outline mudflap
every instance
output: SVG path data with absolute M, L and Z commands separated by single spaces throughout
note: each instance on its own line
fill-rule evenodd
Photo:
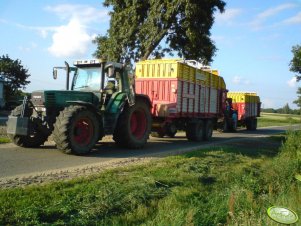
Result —
M 27 117 L 23 117 L 9 116 L 9 118 L 7 122 L 7 134 L 17 135 L 21 135 L 26 136 L 28 135 L 28 130 L 29 118 Z

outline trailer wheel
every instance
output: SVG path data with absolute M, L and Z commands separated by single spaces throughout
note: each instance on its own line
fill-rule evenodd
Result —
M 29 148 L 33 148 L 41 146 L 47 140 L 48 136 L 41 132 L 36 129 L 37 126 L 35 125 L 34 121 L 30 119 L 29 122 L 29 133 L 27 136 L 19 135 L 8 134 L 8 136 L 12 141 L 12 142 L 18 146 L 23 147 Z M 11 116 L 21 116 L 22 106 L 21 104 L 20 106 L 18 106 L 11 112 Z M 32 115 L 32 109 L 28 109 L 24 112 L 24 116 L 29 117 Z
M 251 130 L 251 119 L 247 119 L 245 120 L 246 130 Z
M 166 135 L 172 138 L 176 136 L 175 135 L 177 132 L 177 128 L 175 124 L 176 123 L 170 122 L 172 123 L 168 123 L 166 126 Z
M 95 145 L 99 138 L 100 134 L 99 121 L 95 113 L 91 111 L 84 106 L 70 106 L 61 111 L 56 120 L 54 127 L 53 135 L 53 139 L 55 142 L 58 149 L 67 154 L 71 154 L 82 155 L 90 152 Z
M 253 131 L 257 129 L 257 118 L 250 118 L 246 120 L 246 129 L 250 131 Z
M 193 141 L 202 141 L 204 136 L 203 133 L 203 122 L 204 121 L 200 120 L 196 122 L 192 122 L 188 123 L 186 130 L 186 136 L 188 140 Z
M 257 118 L 252 118 L 251 123 L 251 130 L 254 131 L 257 129 Z
M 206 120 L 205 123 L 203 134 L 203 139 L 207 141 L 211 139 L 213 132 L 213 124 L 212 120 Z
M 119 145 L 124 147 L 131 148 L 142 148 L 146 143 L 150 133 L 151 129 L 151 115 L 150 108 L 146 102 L 138 98 L 133 106 L 126 106 L 123 112 L 120 116 L 117 123 L 113 136 L 114 141 Z

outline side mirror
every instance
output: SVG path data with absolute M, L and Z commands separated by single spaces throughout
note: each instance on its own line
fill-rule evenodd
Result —
M 53 68 L 53 78 L 56 79 L 57 79 L 57 69 L 55 68 Z

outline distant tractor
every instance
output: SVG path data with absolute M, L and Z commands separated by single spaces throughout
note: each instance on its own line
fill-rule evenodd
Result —
M 90 152 L 98 141 L 106 135 L 112 134 L 114 140 L 118 145 L 129 148 L 140 148 L 145 145 L 151 131 L 151 102 L 148 96 L 135 93 L 131 73 L 131 69 L 122 64 L 109 62 L 105 60 L 86 60 L 74 62 L 74 67 L 69 67 L 68 63 L 63 67 L 55 67 L 53 71 L 53 75 L 56 80 L 57 76 L 57 69 L 65 69 L 67 73 L 66 86 L 66 90 L 56 90 L 34 91 L 30 100 L 25 98 L 22 104 L 14 109 L 9 117 L 7 131 L 8 135 L 15 144 L 22 147 L 37 147 L 43 144 L 51 134 L 57 148 L 68 154 L 76 154 L 81 155 Z M 69 80 L 71 72 L 75 72 L 71 84 L 71 89 L 69 89 Z

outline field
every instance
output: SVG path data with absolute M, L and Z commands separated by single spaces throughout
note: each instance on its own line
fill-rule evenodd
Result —
M 153 161 L 144 166 L 134 166 L 106 171 L 88 178 L 81 178 L 66 182 L 61 182 L 40 186 L 31 186 L 23 188 L 5 189 L 0 190 L 0 225 L 115 225 L 275 225 L 266 215 L 266 209 L 274 204 L 289 207 L 301 215 L 301 183 L 293 177 L 301 171 L 300 163 L 301 159 L 301 144 L 299 143 L 301 132 L 291 132 L 287 135 L 281 135 L 268 138 L 257 138 L 256 142 L 252 140 L 238 142 L 209 149 L 196 151 L 182 155 L 165 158 Z
M 268 113 L 261 113 L 261 117 L 258 118 L 258 127 L 277 126 L 292 124 L 296 124 L 301 123 L 301 116 L 299 115 L 284 114 Z

